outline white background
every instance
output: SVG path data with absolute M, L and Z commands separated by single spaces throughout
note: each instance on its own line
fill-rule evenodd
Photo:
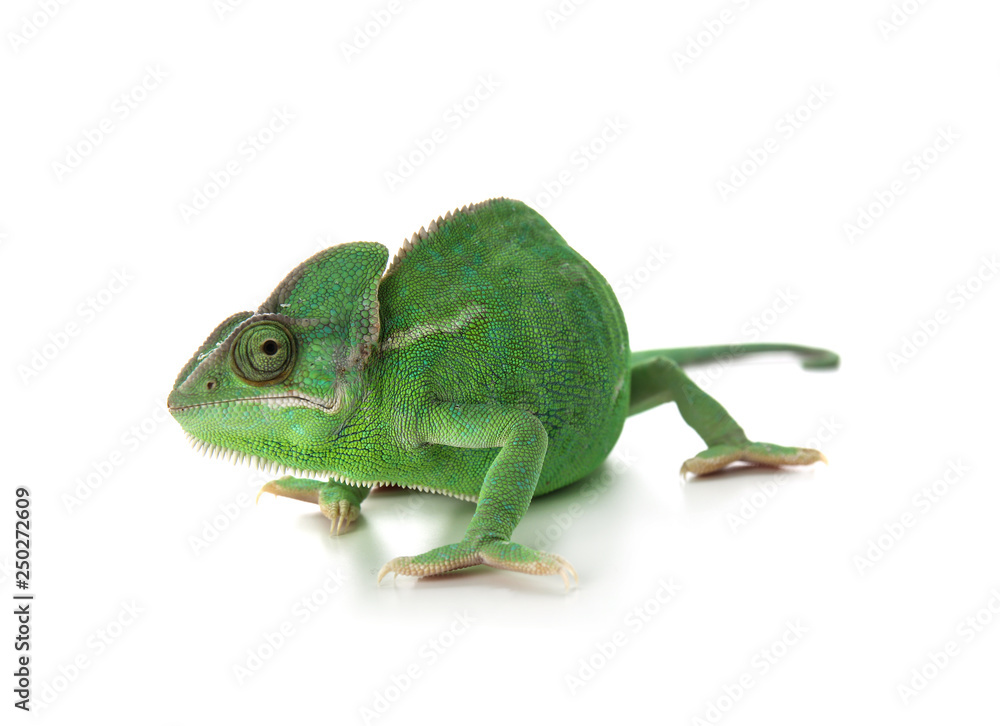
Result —
M 0 286 L 6 298 L 3 438 L 8 524 L 18 485 L 32 488 L 32 682 L 45 722 L 170 723 L 401 723 L 564 719 L 575 724 L 642 714 L 660 723 L 993 723 L 1000 657 L 996 436 L 997 281 L 984 260 L 997 256 L 999 6 L 967 2 L 888 2 L 586 2 L 555 19 L 558 2 L 490 4 L 435 0 L 332 3 L 247 1 L 222 14 L 213 2 L 15 2 L 1 11 Z M 819 345 L 843 355 L 839 372 L 810 374 L 785 358 L 691 371 L 757 439 L 792 445 L 820 441 L 831 466 L 786 473 L 756 469 L 681 483 L 676 471 L 702 444 L 670 405 L 628 421 L 607 474 L 535 502 L 514 536 L 529 546 L 541 537 L 576 566 L 582 582 L 567 594 L 559 580 L 477 568 L 444 578 L 374 582 L 384 561 L 459 539 L 473 510 L 469 503 L 399 491 L 372 495 L 357 528 L 334 540 L 317 508 L 270 496 L 251 506 L 262 475 L 196 455 L 161 406 L 177 372 L 213 327 L 232 312 L 256 308 L 285 273 L 320 247 L 353 240 L 379 240 L 394 251 L 403 238 L 448 209 L 502 194 L 533 205 L 619 289 L 634 349 L 761 340 Z M 239 149 L 277 110 L 295 116 L 252 161 Z M 3 709 L 11 711 L 14 617 L 5 617 Z M 11 528 L 0 557 L 5 599 L 13 592 Z M 217 195 L 209 182 L 234 159 L 242 169 Z M 859 235 L 846 231 L 871 204 L 878 218 Z M 718 185 L 745 163 L 749 178 L 725 194 Z M 185 215 L 198 190 L 215 196 L 202 212 Z M 366 39 L 373 13 L 389 23 Z M 623 129 L 600 141 L 608 123 Z

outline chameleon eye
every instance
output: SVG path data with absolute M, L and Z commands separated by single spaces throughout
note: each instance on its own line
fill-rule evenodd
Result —
M 248 326 L 242 330 L 232 345 L 232 360 L 236 373 L 246 382 L 256 385 L 273 385 L 284 379 L 291 369 L 295 354 L 294 339 L 287 329 L 276 321 L 262 321 Z

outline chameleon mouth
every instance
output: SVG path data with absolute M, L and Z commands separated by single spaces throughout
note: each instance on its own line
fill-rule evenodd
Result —
M 214 401 L 185 404 L 181 404 L 171 401 L 172 395 L 168 397 L 167 404 L 168 411 L 172 413 L 213 406 L 228 404 L 238 404 L 242 403 L 255 404 L 266 404 L 269 408 L 274 409 L 293 407 L 309 408 L 326 412 L 335 412 L 339 407 L 339 402 L 335 400 L 325 403 L 303 395 L 280 394 L 280 395 L 222 399 Z

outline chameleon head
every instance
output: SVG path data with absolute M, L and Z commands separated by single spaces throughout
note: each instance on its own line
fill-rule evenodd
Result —
M 247 311 L 234 314 L 220 324 L 210 335 L 179 374 L 167 401 L 169 410 L 192 439 L 211 450 L 296 468 L 329 469 L 329 462 L 316 460 L 355 410 L 364 393 L 364 364 L 377 343 L 379 326 L 377 287 L 388 256 L 386 248 L 375 243 L 359 242 L 332 247 L 312 257 L 290 273 L 255 313 Z

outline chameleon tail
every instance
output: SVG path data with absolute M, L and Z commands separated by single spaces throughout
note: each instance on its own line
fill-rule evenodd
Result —
M 839 356 L 834 352 L 822 349 L 796 345 L 771 343 L 757 343 L 755 344 L 737 344 L 697 347 L 692 347 L 631 352 L 631 362 L 633 366 L 643 363 L 658 357 L 665 357 L 682 366 L 706 363 L 721 359 L 739 358 L 748 354 L 776 352 L 790 352 L 799 356 L 803 367 L 807 369 L 836 369 L 839 365 Z

